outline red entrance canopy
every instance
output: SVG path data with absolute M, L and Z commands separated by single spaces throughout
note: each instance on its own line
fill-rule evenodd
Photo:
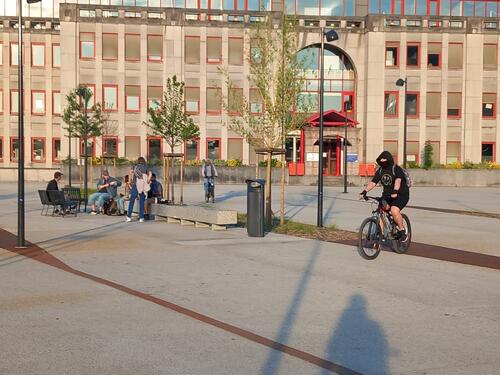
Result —
M 350 127 L 356 127 L 356 125 L 360 123 L 355 120 L 351 119 L 340 112 L 333 110 L 329 110 L 323 113 L 323 125 L 326 126 L 341 127 L 345 126 L 347 118 L 347 126 Z M 307 124 L 314 127 L 319 126 L 320 116 L 318 112 L 309 117 L 306 121 Z

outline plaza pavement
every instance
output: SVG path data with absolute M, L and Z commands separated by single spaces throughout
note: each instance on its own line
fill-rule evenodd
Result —
M 329 374 L 321 365 L 334 366 L 339 374 L 498 374 L 498 344 L 500 340 L 500 323 L 498 318 L 500 273 L 495 270 L 385 252 L 375 261 L 363 261 L 352 247 L 271 234 L 262 239 L 249 239 L 241 228 L 219 232 L 159 222 L 125 224 L 121 218 L 83 215 L 76 218 L 40 217 L 38 198 L 31 194 L 27 198 L 27 239 L 39 245 L 29 250 L 30 258 L 19 254 L 12 247 L 13 236 L 2 230 L 0 234 L 0 320 L 0 374 L 202 374 L 213 375 Z M 15 233 L 15 199 L 3 183 L 0 187 L 0 227 Z M 487 199 L 497 193 L 485 191 L 481 194 Z M 240 203 L 226 200 L 228 206 Z M 301 212 L 311 210 L 308 204 Z

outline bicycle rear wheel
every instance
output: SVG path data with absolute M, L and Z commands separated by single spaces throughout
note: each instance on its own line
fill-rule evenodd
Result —
M 393 240 L 393 245 L 392 247 L 395 252 L 399 254 L 402 254 L 407 252 L 410 246 L 411 242 L 412 234 L 410 221 L 408 217 L 404 214 L 402 214 L 404 227 L 405 227 L 407 237 L 405 241 L 397 240 Z
M 365 259 L 370 260 L 377 258 L 379 254 L 381 249 L 380 234 L 380 229 L 378 224 L 375 218 L 371 217 L 364 220 L 361 225 L 359 231 L 358 253 Z

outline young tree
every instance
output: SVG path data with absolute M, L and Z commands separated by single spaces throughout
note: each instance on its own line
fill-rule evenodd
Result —
M 89 105 L 93 95 L 91 89 L 80 85 L 66 96 L 66 100 L 67 104 L 63 113 L 63 121 L 68 125 L 64 129 L 68 132 L 68 137 L 77 137 L 83 140 L 84 156 L 84 198 L 87 199 L 88 195 L 88 167 L 87 169 L 88 156 L 87 152 L 88 147 L 87 142 L 89 137 L 96 137 L 101 135 L 106 119 L 102 111 L 101 104 L 96 102 L 92 105 Z
M 163 99 L 161 103 L 156 103 L 157 107 L 148 109 L 149 118 L 146 124 L 153 132 L 155 136 L 160 136 L 170 147 L 171 153 L 174 153 L 175 147 L 179 146 L 188 140 L 195 138 L 199 136 L 199 127 L 193 121 L 189 114 L 185 113 L 184 82 L 178 81 L 175 75 L 171 78 L 167 78 L 165 91 L 163 94 Z M 169 179 L 168 175 L 165 179 Z
M 430 141 L 428 141 L 430 140 L 426 141 L 424 146 L 423 165 L 424 168 L 427 169 L 431 168 L 433 163 L 433 160 L 432 160 L 434 152 L 433 147 Z
M 277 28 L 275 28 L 276 21 L 270 17 L 265 23 L 259 24 L 250 32 L 250 53 L 247 53 L 250 68 L 249 77 L 250 86 L 258 95 L 261 101 L 261 105 L 255 105 L 255 98 L 250 98 L 245 97 L 237 102 L 231 94 L 235 86 L 228 72 L 224 72 L 229 90 L 229 94 L 224 102 L 224 106 L 229 115 L 228 128 L 245 138 L 254 148 L 266 154 L 267 166 L 266 181 L 266 220 L 268 224 L 272 224 L 271 194 L 272 160 L 274 154 L 282 154 L 281 205 L 281 223 L 284 224 L 284 203 L 285 175 L 284 148 L 285 138 L 288 133 L 303 127 L 307 114 L 311 108 L 311 102 L 307 96 L 301 94 L 305 80 L 305 71 L 302 63 L 296 56 L 299 49 L 297 24 L 294 19 L 283 16 L 278 22 Z M 237 116 L 233 115 L 238 105 Z

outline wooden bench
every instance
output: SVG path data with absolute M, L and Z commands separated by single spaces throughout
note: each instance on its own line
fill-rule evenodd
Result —
M 182 225 L 193 225 L 199 228 L 206 228 L 211 227 L 212 230 L 225 230 L 227 225 L 233 225 L 237 224 L 237 211 L 225 210 L 221 210 L 199 206 L 180 206 L 160 204 L 152 204 L 150 213 L 158 217 L 165 218 L 168 222 L 175 223 L 179 223 Z

